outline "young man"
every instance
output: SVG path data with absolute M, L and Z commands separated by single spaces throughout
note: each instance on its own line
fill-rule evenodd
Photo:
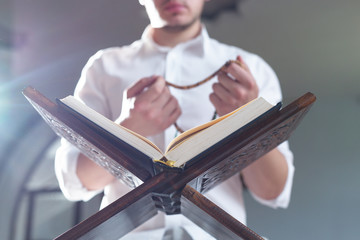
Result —
M 185 130 L 210 120 L 215 112 L 221 116 L 260 96 L 275 104 L 281 100 L 281 92 L 277 77 L 271 68 L 259 57 L 241 49 L 220 43 L 209 37 L 200 19 L 201 13 L 206 0 L 141 0 L 141 4 L 145 6 L 151 23 L 145 30 L 141 39 L 128 46 L 107 49 L 100 51 L 91 58 L 83 70 L 81 78 L 75 90 L 75 96 L 100 113 L 120 124 L 150 139 L 158 146 L 164 148 L 177 133 L 174 122 Z M 61 188 L 66 196 L 72 200 L 87 200 L 104 190 L 104 196 L 102 207 L 107 205 L 129 191 L 128 187 L 80 153 L 72 146 L 63 140 L 56 157 L 56 172 Z M 255 198 L 263 204 L 273 207 L 287 207 L 290 197 L 294 167 L 292 163 L 292 155 L 286 142 L 245 169 L 241 173 L 244 183 Z M 159 214 L 125 237 L 125 239 L 141 239 L 142 235 L 149 239 L 162 239 L 165 229 L 185 229 L 188 236 L 194 239 L 214 239 L 181 215 L 167 216 Z M 243 223 L 247 222 L 242 195 L 242 185 L 240 173 L 208 192 L 206 196 Z M 165 81 L 181 85 L 189 85 L 203 79 L 220 67 L 229 59 L 237 59 L 243 66 L 233 63 L 210 82 L 189 90 L 181 90 L 168 87 Z

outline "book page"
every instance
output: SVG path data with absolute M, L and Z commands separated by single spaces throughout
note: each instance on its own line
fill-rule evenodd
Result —
M 122 140 L 139 150 L 153 159 L 160 159 L 163 157 L 163 153 L 161 151 L 156 145 L 146 138 L 112 121 L 89 107 L 84 104 L 73 96 L 68 96 L 59 100 L 68 107 L 77 112 L 89 120 L 93 122 L 105 130 Z
M 169 144 L 165 152 L 166 153 L 170 151 L 178 145 L 190 138 L 194 135 L 203 130 L 217 123 L 230 116 L 238 111 L 242 108 L 249 104 L 250 102 L 233 111 L 216 119 L 210 121 L 204 124 L 197 126 L 186 131 L 182 133 L 178 136 L 173 139 Z
M 217 143 L 232 133 L 261 115 L 273 107 L 272 105 L 262 98 L 258 98 L 237 110 L 228 115 L 226 115 L 220 120 L 219 120 L 208 127 L 201 130 L 196 133 L 198 134 L 192 134 L 191 137 L 185 139 L 179 143 L 174 147 L 172 147 L 170 151 L 166 153 L 166 158 L 171 161 L 175 162 L 174 166 L 179 167 L 183 164 L 194 157 Z

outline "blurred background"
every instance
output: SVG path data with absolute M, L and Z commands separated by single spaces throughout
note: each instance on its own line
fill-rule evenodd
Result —
M 274 210 L 259 205 L 247 194 L 248 225 L 257 232 L 272 239 L 360 239 L 360 187 L 360 147 L 360 0 L 300 0 L 213 0 L 207 3 L 204 21 L 211 36 L 223 42 L 241 47 L 262 56 L 276 71 L 282 85 L 285 105 L 309 90 L 317 95 L 318 100 L 290 140 L 291 147 L 295 155 L 295 175 L 292 198 L 289 208 Z M 75 203 L 66 201 L 58 189 L 54 174 L 53 165 L 54 152 L 59 143 L 59 139 L 42 120 L 21 94 L 21 90 L 31 84 L 51 99 L 64 97 L 72 93 L 81 71 L 88 58 L 98 50 L 106 47 L 126 45 L 139 38 L 148 22 L 145 12 L 135 0 L 82 0 L 62 1 L 40 0 L 0 0 L 0 235 L 0 239 L 51 239 L 64 232 L 76 223 L 97 211 L 99 203 L 99 197 L 87 203 Z

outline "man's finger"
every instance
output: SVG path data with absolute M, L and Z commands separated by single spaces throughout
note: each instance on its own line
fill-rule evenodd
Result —
M 131 87 L 127 90 L 127 98 L 131 98 L 136 96 L 143 92 L 145 88 L 151 86 L 155 81 L 157 77 L 156 76 L 153 76 L 149 77 L 143 78 L 138 81 Z
M 253 79 L 251 74 L 246 64 L 242 62 L 242 66 L 239 65 L 235 63 L 231 63 L 225 70 L 225 72 L 231 75 L 234 79 L 236 81 L 242 85 L 246 88 L 250 88 L 253 84 Z
M 138 96 L 137 100 L 140 101 L 144 101 L 153 102 L 157 100 L 163 93 L 166 87 L 166 85 L 165 80 L 161 77 L 155 77 L 155 80 L 151 83 L 153 84 L 149 85 L 147 89 Z
M 231 96 L 230 92 L 220 83 L 214 83 L 213 86 L 213 90 L 215 94 L 220 100 L 224 102 L 228 102 Z

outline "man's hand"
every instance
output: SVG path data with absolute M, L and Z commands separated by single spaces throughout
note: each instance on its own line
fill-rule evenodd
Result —
M 213 93 L 210 94 L 210 100 L 216 109 L 219 116 L 224 115 L 232 111 L 254 99 L 258 97 L 258 87 L 248 67 L 241 58 L 239 55 L 236 59 L 241 62 L 242 66 L 235 63 L 231 63 L 224 71 L 218 74 L 218 82 L 213 85 Z
M 127 128 L 135 132 L 144 136 L 149 136 L 157 134 L 163 131 L 176 121 L 181 113 L 180 107 L 175 97 L 171 95 L 171 94 L 163 77 L 157 76 L 151 76 L 153 77 L 144 78 L 135 83 L 134 85 L 125 91 L 121 115 L 118 122 Z

